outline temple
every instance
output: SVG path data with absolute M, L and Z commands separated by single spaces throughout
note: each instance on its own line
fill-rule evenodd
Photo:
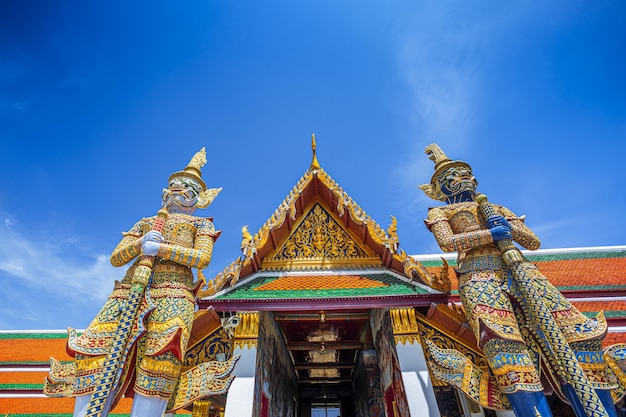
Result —
M 193 398 L 175 413 L 194 417 L 289 416 L 309 417 L 486 416 L 514 416 L 506 399 L 490 383 L 488 366 L 460 303 L 454 255 L 410 255 L 400 247 L 394 217 L 384 229 L 361 208 L 319 164 L 313 140 L 313 161 L 273 214 L 253 236 L 244 227 L 241 248 L 243 254 L 226 267 L 198 294 L 199 302 L 187 356 L 190 363 L 208 359 L 229 364 L 239 357 L 234 368 L 208 378 L 217 383 L 221 376 L 229 388 L 227 393 Z M 613 392 L 614 401 L 619 401 L 625 391 L 626 323 L 626 246 L 524 251 L 524 255 L 539 268 L 579 311 L 591 318 L 603 311 L 609 330 L 602 343 L 611 381 L 617 387 Z M 42 393 L 51 355 L 61 361 L 70 359 L 65 352 L 65 332 L 0 332 L 0 416 L 71 416 L 73 404 L 70 398 L 45 398 Z M 475 367 L 474 380 L 455 381 L 469 388 L 463 391 L 450 381 L 456 376 L 443 365 L 453 350 L 472 360 L 462 366 Z M 574 416 L 566 399 L 548 391 L 547 396 L 553 416 Z M 110 415 L 120 417 L 129 414 L 130 402 L 123 398 Z

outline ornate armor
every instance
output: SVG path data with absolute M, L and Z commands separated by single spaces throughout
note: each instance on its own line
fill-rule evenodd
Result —
M 121 266 L 135 260 L 84 333 L 79 336 L 70 328 L 67 350 L 76 359 L 74 363 L 62 365 L 57 361 L 51 360 L 51 370 L 44 387 L 44 392 L 51 396 L 76 396 L 75 415 L 94 417 L 106 416 L 122 395 L 135 396 L 131 416 L 161 416 L 179 383 L 194 318 L 196 290 L 205 282 L 200 271 L 210 263 L 214 242 L 218 236 L 211 219 L 191 216 L 197 208 L 206 208 L 222 189 L 208 189 L 201 177 L 201 169 L 206 162 L 205 148 L 195 154 L 185 169 L 172 174 L 162 194 L 163 207 L 156 216 L 142 219 L 126 233 L 111 255 L 111 264 Z M 197 268 L 199 279 L 196 285 L 191 268 Z M 216 391 L 207 386 L 206 392 Z
M 479 210 L 477 202 L 471 201 L 451 204 L 430 209 L 426 224 L 443 250 L 449 252 L 458 252 L 458 266 L 456 270 L 459 282 L 459 293 L 471 327 L 489 361 L 502 391 L 506 393 L 521 390 L 539 391 L 543 389 L 527 348 L 518 321 L 518 316 L 513 306 L 510 296 L 515 300 L 514 288 L 509 288 L 509 278 L 507 269 Z M 568 342 L 577 342 L 602 338 L 606 331 L 606 322 L 587 318 L 574 307 L 559 292 L 537 269 L 534 280 L 538 296 L 542 297 Z M 524 224 L 524 218 L 517 216 L 506 208 L 497 206 L 497 210 L 510 224 L 513 239 L 527 249 L 537 249 L 540 244 L 539 238 Z M 590 365 L 589 372 L 598 367 Z M 600 386 L 606 388 L 605 379 Z M 497 344 L 494 339 L 502 341 Z M 596 375 L 592 380 L 598 380 Z
M 430 184 L 419 186 L 431 198 L 446 202 L 446 206 L 431 208 L 425 223 L 445 252 L 458 252 L 458 268 L 459 294 L 471 327 L 488 362 L 493 378 L 479 383 L 482 389 L 493 383 L 506 395 L 517 415 L 551 415 L 543 390 L 539 370 L 544 369 L 556 392 L 568 397 L 578 416 L 615 416 L 615 411 L 609 393 L 612 386 L 607 380 L 606 365 L 602 360 L 601 341 L 608 329 L 602 313 L 590 319 L 579 312 L 543 275 L 536 266 L 526 260 L 513 242 L 532 250 L 540 248 L 540 241 L 524 223 L 524 218 L 517 216 L 506 208 L 489 203 L 486 197 L 475 192 L 477 183 L 467 162 L 450 160 L 436 144 L 426 147 L 426 152 L 436 165 Z M 469 378 L 476 367 L 458 352 L 446 352 L 459 360 L 433 364 L 440 375 Z M 458 378 L 445 379 L 471 396 L 475 389 L 455 382 Z M 465 363 L 463 369 L 449 365 Z M 483 405 L 491 406 L 498 401 L 487 402 Z
M 145 321 L 146 332 L 137 344 L 137 377 L 134 384 L 135 391 L 147 396 L 156 396 L 166 399 L 171 395 L 177 380 L 189 337 L 194 315 L 196 284 L 194 287 L 191 267 L 201 269 L 207 266 L 210 260 L 214 241 L 218 236 L 211 220 L 180 214 L 171 214 L 166 221 L 162 233 L 166 243 L 170 245 L 163 258 L 159 256 L 154 263 L 152 276 L 139 311 L 139 317 L 143 317 L 150 304 L 155 306 Z M 129 293 L 134 272 L 140 262 L 138 258 L 129 268 L 123 279 L 119 282 L 103 307 L 82 335 L 68 340 L 68 350 L 76 355 L 75 396 L 92 392 L 94 379 L 111 344 L 118 321 Z M 114 266 L 122 266 L 137 256 L 135 241 L 152 229 L 155 217 L 142 219 L 126 233 L 111 255 L 111 261 Z M 123 376 L 123 381 L 131 382 Z

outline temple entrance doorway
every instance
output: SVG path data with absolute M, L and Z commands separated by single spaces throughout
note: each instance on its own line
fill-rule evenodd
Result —
M 294 382 L 297 387 L 293 395 L 294 405 L 294 415 L 300 417 L 349 417 L 359 415 L 355 408 L 359 402 L 366 402 L 369 394 L 366 388 L 370 384 L 367 379 L 374 374 L 377 379 L 380 373 L 376 364 L 372 364 L 372 333 L 370 327 L 370 315 L 368 310 L 347 311 L 283 312 L 272 312 L 273 319 L 290 365 L 293 369 Z

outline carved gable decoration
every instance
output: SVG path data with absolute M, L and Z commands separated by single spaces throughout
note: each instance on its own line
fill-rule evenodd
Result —
M 266 270 L 297 269 L 315 269 L 319 268 L 381 266 L 381 260 L 370 248 L 358 242 L 348 229 L 344 227 L 334 215 L 324 208 L 322 204 L 317 201 L 304 216 L 281 246 L 262 261 L 262 269 Z

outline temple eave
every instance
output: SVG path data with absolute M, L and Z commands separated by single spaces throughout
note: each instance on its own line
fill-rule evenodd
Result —
M 199 300 L 199 308 L 207 308 L 210 304 L 217 311 L 270 311 L 313 310 L 336 311 L 334 310 L 357 309 L 384 308 L 411 306 L 416 307 L 427 307 L 434 303 L 447 303 L 448 298 L 447 294 L 412 294 L 414 295 L 361 297 L 351 298 L 338 297 L 330 298 L 309 298 L 287 299 L 280 300 L 272 299 L 239 300 L 225 299 Z

